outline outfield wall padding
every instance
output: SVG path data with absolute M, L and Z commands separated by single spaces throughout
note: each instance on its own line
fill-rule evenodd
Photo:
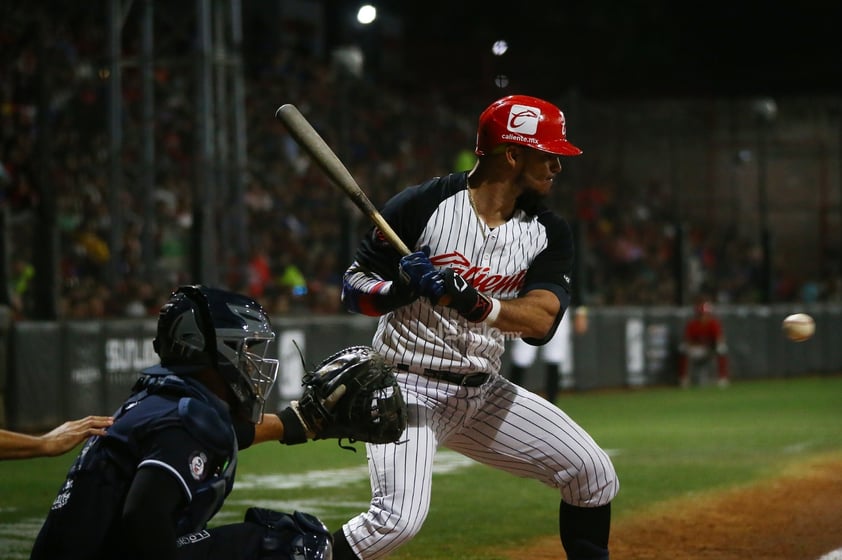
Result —
M 112 414 L 127 396 L 140 370 L 158 362 L 152 344 L 156 326 L 155 319 L 122 319 L 105 321 L 12 322 L 6 332 L 0 332 L 0 355 L 1 381 L 5 380 L 5 426 L 22 431 L 36 431 L 51 428 L 67 419 L 91 414 Z M 690 307 L 607 307 L 589 309 L 587 332 L 572 334 L 572 383 L 563 389 L 584 390 L 677 384 L 677 351 L 685 321 L 693 313 Z M 842 347 L 835 333 L 842 331 L 842 305 L 716 306 L 726 332 L 733 381 L 842 372 Z M 369 344 L 378 324 L 375 318 L 352 315 L 277 318 L 272 322 L 278 335 L 270 353 L 281 361 L 279 378 L 267 403 L 267 410 L 277 410 L 299 395 L 304 371 L 338 350 L 351 345 Z M 817 322 L 816 336 L 803 343 L 788 341 L 781 332 L 781 322 L 786 315 L 800 311 L 810 313 Z M 525 374 L 523 384 L 531 390 L 542 391 L 545 368 L 540 355 Z M 503 357 L 502 374 L 508 375 L 510 363 L 508 351 Z

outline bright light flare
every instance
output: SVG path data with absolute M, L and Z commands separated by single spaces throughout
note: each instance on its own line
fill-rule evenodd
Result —
M 508 49 L 508 43 L 504 40 L 498 40 L 493 43 L 492 48 L 492 53 L 496 56 L 501 56 L 506 53 Z
M 369 25 L 375 20 L 377 16 L 377 11 L 375 6 L 369 4 L 365 4 L 359 8 L 357 15 L 357 20 L 360 24 L 365 25 Z

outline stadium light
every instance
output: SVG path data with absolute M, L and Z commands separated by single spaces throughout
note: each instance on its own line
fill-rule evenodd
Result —
M 368 25 L 372 23 L 376 20 L 377 16 L 377 11 L 376 7 L 370 4 L 366 4 L 361 6 L 358 10 L 357 15 L 357 22 L 363 25 Z

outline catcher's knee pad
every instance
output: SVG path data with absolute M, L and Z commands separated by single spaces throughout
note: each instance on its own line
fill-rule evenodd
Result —
M 244 521 L 265 527 L 266 531 L 261 543 L 259 558 L 263 560 L 324 560 L 332 556 L 332 536 L 323 522 L 313 515 L 297 511 L 291 514 L 262 508 L 252 507 L 247 510 Z

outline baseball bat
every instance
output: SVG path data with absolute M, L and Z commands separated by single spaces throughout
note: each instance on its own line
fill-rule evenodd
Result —
M 371 202 L 345 166 L 323 138 L 318 133 L 309 122 L 293 104 L 285 104 L 277 109 L 275 117 L 282 122 L 296 141 L 309 155 L 326 174 L 336 186 L 340 187 L 351 200 L 377 227 L 381 231 L 388 242 L 402 255 L 411 254 L 410 250 Z

